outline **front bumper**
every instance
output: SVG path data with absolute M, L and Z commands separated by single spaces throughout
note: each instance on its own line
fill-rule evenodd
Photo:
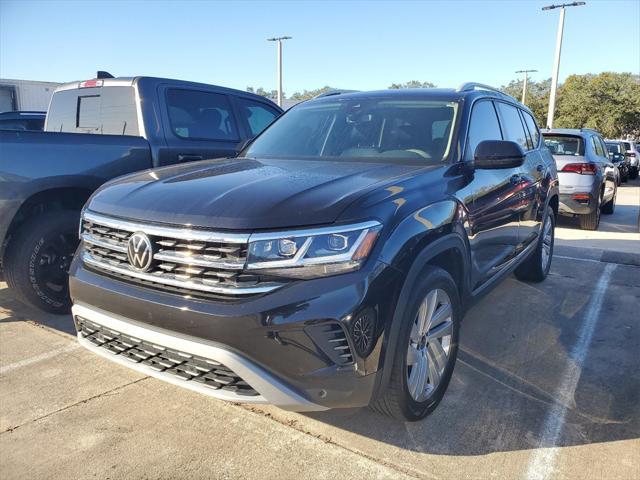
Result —
M 100 274 L 84 267 L 77 254 L 71 270 L 70 281 L 74 318 L 80 317 L 111 330 L 165 348 L 221 363 L 237 374 L 259 394 L 254 396 L 240 396 L 224 388 L 212 389 L 170 373 L 155 370 L 144 363 L 132 362 L 123 356 L 111 353 L 79 336 L 80 343 L 94 352 L 155 377 L 220 399 L 246 403 L 270 403 L 285 409 L 299 411 L 320 410 L 328 408 L 366 406 L 371 401 L 377 374 L 382 365 L 382 350 L 385 322 L 391 317 L 403 278 L 401 273 L 379 261 L 357 272 L 320 279 L 293 283 L 267 295 L 231 302 L 195 298 L 185 295 L 157 290 Z M 336 363 L 313 331 L 325 325 L 340 325 L 353 359 L 345 364 Z M 358 313 L 367 310 L 377 314 L 374 345 L 366 355 L 360 355 L 352 339 L 351 323 Z

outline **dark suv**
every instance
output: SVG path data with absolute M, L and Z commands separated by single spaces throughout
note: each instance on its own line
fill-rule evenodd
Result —
M 479 84 L 465 84 L 459 88 L 404 90 L 328 95 L 297 105 L 270 126 L 235 159 L 208 161 L 147 171 L 110 182 L 93 195 L 85 207 L 81 228 L 82 242 L 72 266 L 70 282 L 74 316 L 80 344 L 115 361 L 182 386 L 226 400 L 250 403 L 270 403 L 295 411 L 371 405 L 378 411 L 408 420 L 420 420 L 437 406 L 447 388 L 456 358 L 460 322 L 469 304 L 514 270 L 520 280 L 543 281 L 550 268 L 558 203 L 558 182 L 553 158 L 543 143 L 531 112 L 511 97 Z

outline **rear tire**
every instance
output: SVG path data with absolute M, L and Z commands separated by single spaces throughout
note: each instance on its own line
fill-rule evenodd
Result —
M 68 270 L 78 243 L 79 212 L 63 210 L 43 214 L 33 218 L 22 225 L 12 237 L 6 251 L 3 263 L 6 280 L 16 297 L 21 301 L 48 312 L 59 314 L 68 313 L 71 305 L 68 286 Z
M 393 362 L 390 381 L 384 392 L 370 404 L 371 408 L 379 413 L 404 421 L 419 421 L 432 412 L 442 400 L 452 375 L 457 355 L 459 325 L 462 313 L 457 285 L 449 273 L 439 267 L 427 266 L 423 271 L 413 287 L 400 328 L 397 347 L 393 358 L 385 359 Z M 418 327 L 421 311 L 427 319 L 428 311 L 432 311 L 433 324 L 425 320 L 425 333 L 421 334 Z M 442 334 L 445 328 L 448 333 L 441 338 L 436 338 L 436 334 Z M 417 352 L 421 352 L 420 360 L 415 360 Z M 422 380 L 416 384 L 416 379 Z M 428 305 L 435 305 L 432 309 Z
M 522 281 L 539 282 L 543 281 L 548 274 L 552 260 L 555 235 L 555 217 L 553 209 L 548 205 L 537 246 L 530 256 L 520 265 L 516 269 L 514 273 L 517 278 Z
M 597 230 L 600 221 L 601 209 L 601 198 L 599 198 L 597 204 L 595 208 L 591 213 L 584 215 L 580 215 L 579 218 L 580 228 L 584 230 Z

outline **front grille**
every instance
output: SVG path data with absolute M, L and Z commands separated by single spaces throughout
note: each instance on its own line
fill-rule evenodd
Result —
M 89 321 L 81 317 L 75 316 L 76 324 L 79 334 L 94 345 L 132 362 L 145 365 L 157 371 L 173 375 L 185 381 L 194 382 L 215 390 L 222 389 L 243 396 L 255 396 L 259 395 L 249 384 L 224 365 L 219 362 L 178 351 L 137 339 Z
M 248 234 L 218 234 L 207 231 L 156 226 L 123 221 L 87 212 L 82 218 L 82 238 L 84 245 L 83 261 L 89 266 L 106 272 L 123 279 L 145 284 L 149 287 L 182 292 L 201 292 L 231 296 L 238 296 L 265 293 L 282 285 L 269 278 L 244 271 L 247 256 Z M 153 246 L 153 259 L 148 269 L 143 271 L 133 268 L 128 257 L 129 240 L 135 232 L 143 232 L 148 236 Z

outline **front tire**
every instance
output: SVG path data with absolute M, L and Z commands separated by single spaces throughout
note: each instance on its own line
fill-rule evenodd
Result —
M 21 226 L 12 237 L 5 253 L 3 264 L 7 283 L 19 300 L 45 311 L 57 314 L 68 313 L 71 305 L 68 284 L 68 270 L 78 243 L 79 212 L 63 210 L 43 214 L 31 219 Z
M 631 167 L 629 177 L 631 179 L 635 179 L 638 177 L 639 171 L 639 167 Z
M 459 327 L 462 313 L 457 285 L 451 276 L 443 269 L 427 265 L 412 289 L 400 330 L 394 358 L 386 360 L 393 362 L 390 383 L 380 397 L 372 402 L 371 407 L 377 412 L 405 421 L 415 421 L 423 419 L 435 409 L 442 399 L 447 388 L 452 375 L 457 355 Z
M 548 206 L 545 215 L 538 244 L 530 256 L 520 265 L 515 269 L 515 277 L 522 281 L 540 282 L 544 280 L 549 272 L 553 255 L 555 232 L 555 217 L 553 209 Z

